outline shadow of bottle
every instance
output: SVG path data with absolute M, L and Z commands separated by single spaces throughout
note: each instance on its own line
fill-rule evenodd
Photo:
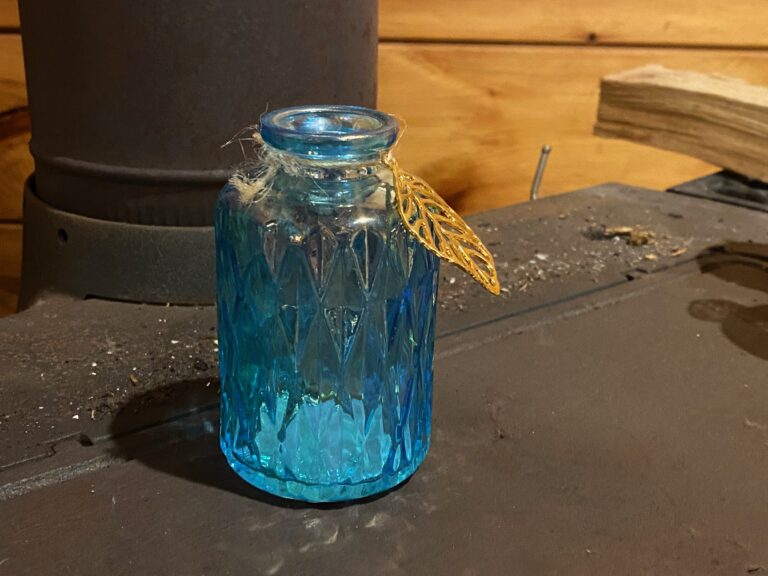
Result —
M 202 379 L 175 382 L 134 397 L 115 414 L 109 429 L 113 449 L 111 455 L 126 461 L 135 460 L 152 469 L 195 483 L 237 494 L 273 506 L 291 509 L 338 509 L 353 505 L 371 502 L 385 496 L 387 492 L 356 501 L 328 503 L 310 503 L 280 498 L 255 488 L 240 478 L 229 466 L 219 447 L 219 426 L 218 381 Z M 398 490 L 404 483 L 391 490 Z

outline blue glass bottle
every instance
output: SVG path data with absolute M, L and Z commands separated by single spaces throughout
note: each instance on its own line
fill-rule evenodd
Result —
M 325 106 L 283 109 L 263 115 L 259 129 L 266 157 L 249 172 L 260 188 L 253 197 L 232 183 L 222 190 L 216 210 L 217 295 L 221 377 L 221 447 L 231 467 L 249 483 L 278 496 L 314 502 L 347 500 L 368 496 L 396 486 L 414 473 L 425 457 L 430 443 L 433 344 L 439 260 L 405 230 L 395 207 L 391 173 L 381 158 L 397 138 L 398 124 L 392 116 L 359 107 Z

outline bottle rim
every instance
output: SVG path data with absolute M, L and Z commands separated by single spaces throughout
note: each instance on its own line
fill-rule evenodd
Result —
M 281 151 L 307 158 L 330 161 L 337 160 L 365 160 L 379 155 L 391 147 L 397 140 L 399 124 L 395 117 L 380 111 L 359 106 L 339 105 L 313 105 L 289 107 L 268 112 L 260 117 L 260 135 L 265 143 Z

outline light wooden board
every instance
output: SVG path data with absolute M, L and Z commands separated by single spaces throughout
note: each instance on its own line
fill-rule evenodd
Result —
M 544 42 L 611 43 L 655 45 L 768 46 L 766 23 L 768 19 L 768 4 L 763 0 L 706 0 L 695 2 L 688 0 L 647 0 L 641 3 L 629 0 L 474 0 L 380 0 L 380 33 L 382 38 L 443 40 L 448 39 L 496 41 Z M 17 0 L 0 0 L 0 28 L 14 29 L 19 27 Z
M 27 101 L 21 43 L 19 34 L 0 34 L 0 221 L 16 220 L 21 218 L 23 181 L 33 170 L 33 163 L 27 147 L 29 138 L 29 117 L 26 109 Z
M 26 106 L 26 91 L 21 39 L 19 34 L 0 34 L 0 113 L 16 108 Z
M 21 112 L 7 117 L 0 116 L 0 221 L 20 220 L 22 215 L 22 193 L 24 180 L 33 172 L 33 161 L 28 149 L 29 133 L 29 117 L 27 112 Z
M 471 212 L 526 200 L 542 143 L 554 147 L 541 189 L 541 195 L 563 192 L 609 180 L 660 189 L 711 172 L 714 168 L 698 160 L 633 144 L 601 139 L 591 135 L 598 103 L 599 79 L 604 75 L 649 63 L 733 75 L 758 84 L 768 84 L 768 51 L 737 51 L 715 50 L 545 47 L 404 44 L 384 44 L 380 51 L 380 108 L 406 117 L 409 126 L 398 150 L 402 166 L 429 179 L 460 211 Z
M 646 0 L 642 2 L 629 0 L 380 0 L 380 33 L 382 38 L 405 39 L 507 41 L 516 42 L 556 42 L 657 45 L 768 46 L 768 4 L 763 0 Z
M 20 224 L 0 224 L 0 317 L 15 312 L 21 268 L 22 228 Z
M 0 28 L 8 30 L 18 29 L 19 25 L 18 0 L 0 0 Z

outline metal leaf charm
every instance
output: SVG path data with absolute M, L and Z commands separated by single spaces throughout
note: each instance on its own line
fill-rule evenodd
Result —
M 393 174 L 397 208 L 406 229 L 417 238 L 422 245 L 442 259 L 457 265 L 492 293 L 497 295 L 501 292 L 493 258 L 487 248 L 459 215 L 422 179 L 401 170 L 395 159 L 389 155 L 385 160 Z

